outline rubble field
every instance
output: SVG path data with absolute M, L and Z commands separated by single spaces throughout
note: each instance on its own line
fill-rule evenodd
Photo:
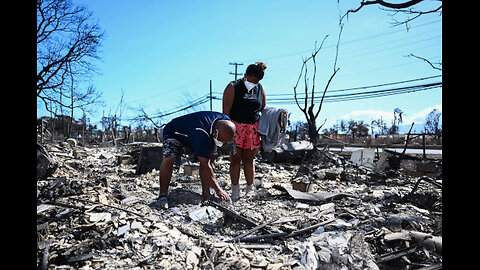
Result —
M 202 202 L 200 180 L 197 163 L 185 156 L 174 170 L 169 191 L 169 210 L 160 210 L 155 207 L 159 186 L 159 171 L 154 169 L 144 173 L 139 172 L 142 149 L 154 146 L 162 149 L 160 144 L 134 144 L 115 147 L 87 147 L 68 142 L 40 145 L 37 151 L 37 263 L 39 269 L 312 269 L 442 269 L 442 198 L 441 159 L 423 159 L 400 154 L 385 152 L 367 166 L 325 150 L 314 149 L 309 156 L 285 162 L 272 162 L 257 156 L 255 161 L 256 177 L 256 194 L 246 196 L 242 190 L 240 199 L 234 203 L 220 202 L 214 198 Z M 230 194 L 229 156 L 219 156 L 212 165 L 220 185 Z M 245 183 L 242 169 L 240 183 L 243 190 Z

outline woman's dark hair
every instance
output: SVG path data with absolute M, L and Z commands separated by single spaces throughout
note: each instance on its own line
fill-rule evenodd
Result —
M 262 62 L 257 62 L 254 64 L 252 64 L 247 67 L 245 74 L 248 76 L 254 76 L 261 80 L 264 76 L 264 70 L 268 67 Z

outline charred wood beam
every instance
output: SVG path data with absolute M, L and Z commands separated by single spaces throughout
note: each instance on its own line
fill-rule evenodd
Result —
M 412 124 L 407 134 L 407 139 L 406 137 L 404 148 L 402 152 L 402 154 L 405 154 L 409 141 L 410 134 L 412 129 L 414 125 L 414 122 L 412 122 Z
M 238 239 L 238 241 L 243 242 L 253 242 L 264 239 L 284 238 L 288 238 L 304 234 L 316 229 L 321 226 L 325 225 L 334 221 L 336 219 L 329 219 L 331 220 L 324 221 L 311 226 L 306 227 L 292 232 L 290 233 L 283 232 L 267 234 L 249 237 L 246 237 Z
M 404 201 L 406 201 L 408 197 L 414 194 L 414 193 L 417 189 L 421 181 L 423 180 L 435 186 L 435 187 L 442 188 L 442 184 L 439 183 L 435 181 L 428 177 L 424 176 L 425 177 L 420 177 L 415 184 L 410 193 L 406 194 L 402 199 Z
M 384 263 L 395 259 L 400 258 L 409 254 L 413 253 L 418 250 L 418 245 L 413 245 L 413 246 L 402 249 L 385 254 L 379 255 L 381 256 L 377 259 L 377 263 Z
M 204 202 L 206 205 L 210 205 L 215 207 L 225 214 L 236 219 L 242 223 L 250 227 L 255 227 L 259 225 L 257 224 L 252 220 L 250 218 L 244 217 L 238 213 L 223 206 L 216 202 L 211 200 L 208 200 Z
M 227 216 L 237 220 L 242 223 L 248 226 L 248 227 L 257 228 L 257 227 L 263 231 L 267 233 L 273 233 L 274 231 L 278 232 L 279 231 L 272 228 L 267 228 L 268 224 L 266 224 L 262 226 L 264 224 L 258 225 L 256 222 L 249 218 L 241 215 L 233 210 L 227 208 L 214 201 L 210 200 L 208 200 L 204 202 L 207 205 L 213 206 L 220 210 L 221 211 Z
M 403 159 L 407 159 L 420 161 L 423 159 L 414 156 L 410 156 L 410 155 L 394 151 L 386 149 L 384 149 L 382 150 L 393 155 L 398 156 Z
M 248 235 L 252 234 L 252 233 L 264 228 L 266 226 L 271 224 L 274 220 L 272 220 L 267 222 L 266 222 L 255 227 L 251 229 L 246 232 L 239 235 L 232 239 L 225 241 L 228 242 L 234 242 L 238 240 L 247 236 Z

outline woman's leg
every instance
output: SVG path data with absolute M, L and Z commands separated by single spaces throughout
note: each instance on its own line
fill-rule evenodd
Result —
M 231 187 L 232 193 L 231 197 L 232 201 L 237 201 L 240 197 L 239 181 L 240 173 L 241 161 L 241 157 L 243 149 L 242 149 L 238 147 L 237 146 L 235 154 L 230 156 L 230 169 Z
M 242 156 L 243 149 L 242 149 L 238 147 L 236 148 L 236 152 L 235 154 L 230 156 L 230 177 L 232 185 L 237 185 L 239 184 L 240 170 L 241 166 Z
M 258 150 L 256 149 L 251 150 L 249 149 L 243 149 L 241 159 L 243 163 L 244 167 L 244 174 L 246 179 L 247 185 L 251 185 L 254 183 L 255 169 L 254 162 L 254 158 Z

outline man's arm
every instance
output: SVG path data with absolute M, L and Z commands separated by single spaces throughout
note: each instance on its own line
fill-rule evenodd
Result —
M 199 170 L 202 184 L 202 195 L 205 200 L 210 196 L 208 188 L 213 187 L 217 195 L 221 200 L 226 201 L 230 201 L 230 197 L 220 186 L 216 178 L 212 168 L 210 164 L 210 160 L 204 157 L 197 156 L 201 165 Z

